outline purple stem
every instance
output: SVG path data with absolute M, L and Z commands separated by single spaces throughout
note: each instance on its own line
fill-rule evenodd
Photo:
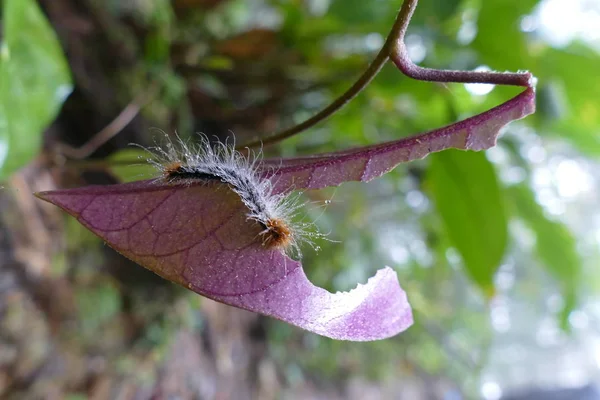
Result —
M 533 75 L 527 71 L 518 73 L 483 71 L 440 70 L 420 67 L 413 63 L 408 54 L 404 39 L 408 25 L 415 10 L 418 0 L 405 0 L 388 39 L 393 36 L 394 44 L 390 49 L 389 58 L 398 68 L 405 75 L 416 80 L 436 82 L 479 83 L 533 87 Z

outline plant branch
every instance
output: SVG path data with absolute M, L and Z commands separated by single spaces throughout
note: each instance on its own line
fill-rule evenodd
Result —
M 418 80 L 436 82 L 481 83 L 533 87 L 533 76 L 530 72 L 514 73 L 483 71 L 467 71 L 441 70 L 419 67 L 410 60 L 404 40 L 408 26 L 416 8 L 418 0 L 405 0 L 397 16 L 393 26 L 382 48 L 367 69 L 349 89 L 336 99 L 328 106 L 312 117 L 299 124 L 270 136 L 262 140 L 258 140 L 239 146 L 240 148 L 271 144 L 285 139 L 312 127 L 331 116 L 357 95 L 368 85 L 381 69 L 388 59 L 392 61 L 402 73 L 411 78 Z
M 77 148 L 64 144 L 59 145 L 59 149 L 66 157 L 77 160 L 85 159 L 100 147 L 119 133 L 137 116 L 141 109 L 153 99 L 157 90 L 157 86 L 153 85 L 147 90 L 139 95 L 130 103 L 125 107 L 117 117 L 100 131 L 94 135 L 91 139 L 82 146 Z

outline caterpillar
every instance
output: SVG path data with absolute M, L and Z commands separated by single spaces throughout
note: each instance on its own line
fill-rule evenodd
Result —
M 156 181 L 171 184 L 189 184 L 200 181 L 217 181 L 227 184 L 231 190 L 237 194 L 247 209 L 247 219 L 258 223 L 262 229 L 258 235 L 263 247 L 267 249 L 276 249 L 294 258 L 302 258 L 301 245 L 308 244 L 315 248 L 313 239 L 324 236 L 315 229 L 315 224 L 297 220 L 298 211 L 305 204 L 300 201 L 300 194 L 294 194 L 290 191 L 283 193 L 275 193 L 271 179 L 262 177 L 259 170 L 262 159 L 262 152 L 256 153 L 248 150 L 248 157 L 235 149 L 235 145 L 219 142 L 213 146 L 206 135 L 200 133 L 198 143 L 187 143 L 177 136 L 175 143 L 168 136 L 166 145 L 147 148 L 154 156 L 146 160 L 155 167 L 159 174 Z

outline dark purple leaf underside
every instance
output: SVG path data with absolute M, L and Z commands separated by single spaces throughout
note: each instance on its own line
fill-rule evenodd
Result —
M 298 189 L 318 189 L 330 186 L 336 186 L 348 181 L 368 181 L 387 173 L 399 164 L 424 157 L 431 153 L 451 148 L 467 150 L 485 150 L 495 145 L 501 128 L 510 122 L 525 117 L 535 111 L 535 93 L 532 88 L 528 88 L 517 96 L 486 112 L 434 131 L 390 142 L 344 151 L 316 156 L 281 160 L 265 160 L 264 164 L 268 169 L 264 176 L 277 176 L 273 180 L 278 191 L 283 191 L 291 187 Z
M 40 197 L 62 208 L 124 255 L 167 279 L 217 301 L 277 318 L 310 331 L 336 339 L 361 341 L 381 339 L 392 336 L 404 330 L 412 324 L 412 313 L 405 294 L 400 287 L 395 272 L 389 268 L 382 269 L 364 285 L 360 285 L 350 292 L 332 294 L 311 284 L 305 275 L 300 263 L 275 250 L 265 250 L 257 238 L 261 226 L 246 219 L 247 211 L 237 196 L 225 185 L 218 183 L 183 186 L 165 186 L 144 181 L 130 184 L 92 187 L 41 193 Z
M 332 294 L 311 284 L 306 277 L 300 264 L 277 251 L 263 248 L 258 237 L 261 227 L 246 218 L 247 210 L 236 194 L 223 184 L 215 183 L 178 186 L 141 181 L 128 184 L 92 187 L 41 193 L 39 197 L 64 209 L 122 254 L 163 277 L 217 301 L 277 318 L 310 331 L 336 339 L 361 341 L 382 339 L 399 333 L 412 325 L 412 312 L 394 271 L 387 267 L 381 270 L 365 284 L 349 292 Z M 273 180 L 277 192 L 294 189 L 314 189 L 337 185 L 347 181 L 368 181 L 389 171 L 400 163 L 423 157 L 432 152 L 450 148 L 481 150 L 493 146 L 501 127 L 534 111 L 534 91 L 528 88 L 513 99 L 487 112 L 438 130 L 414 137 L 367 147 L 319 156 L 282 160 L 265 160 L 264 176 Z

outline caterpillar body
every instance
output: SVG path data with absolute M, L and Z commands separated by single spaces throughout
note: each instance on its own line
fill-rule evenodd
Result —
M 262 229 L 259 235 L 262 245 L 268 249 L 277 249 L 295 258 L 301 258 L 301 245 L 305 243 L 313 245 L 313 238 L 324 236 L 316 231 L 314 224 L 295 220 L 299 210 L 303 205 L 300 201 L 300 195 L 289 193 L 275 193 L 271 180 L 260 176 L 259 169 L 263 154 L 250 152 L 248 157 L 237 151 L 233 145 L 220 142 L 213 147 L 207 137 L 201 133 L 199 143 L 194 144 L 186 143 L 178 137 L 175 143 L 169 138 L 164 149 L 158 146 L 147 149 L 156 157 L 147 160 L 159 170 L 158 182 L 188 184 L 199 181 L 217 181 L 227 184 L 231 190 L 237 194 L 248 210 L 246 219 L 257 222 Z

